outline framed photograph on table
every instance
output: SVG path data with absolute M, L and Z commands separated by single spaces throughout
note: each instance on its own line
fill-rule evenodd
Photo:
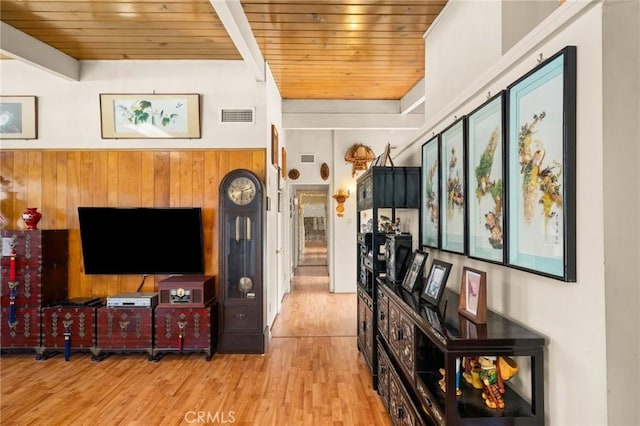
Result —
M 459 119 L 451 126 L 442 132 L 440 142 L 440 162 L 442 166 L 440 170 L 441 175 L 440 186 L 441 201 L 440 206 L 440 249 L 460 254 L 465 254 L 465 228 L 466 224 L 465 209 L 466 204 L 465 197 L 465 119 Z
M 199 94 L 100 94 L 101 130 L 103 139 L 152 138 L 201 138 Z
M 504 193 L 503 189 L 504 175 L 504 100 L 505 92 L 501 92 L 487 101 L 467 117 L 467 180 L 468 186 L 467 209 L 467 244 L 469 257 L 475 258 L 496 263 L 504 263 Z
M 410 265 L 404 277 L 401 286 L 410 293 L 414 292 L 420 283 L 422 278 L 424 265 L 429 254 L 425 252 L 415 251 L 413 254 Z
M 460 314 L 464 316 L 473 322 L 478 324 L 482 324 L 486 322 L 486 313 L 487 309 L 486 302 L 486 273 L 482 271 L 476 270 L 468 267 L 464 267 L 462 273 L 458 310 Z
M 571 45 L 540 64 L 508 88 L 507 200 L 507 265 L 567 282 L 576 282 L 576 48 Z
M 435 136 L 424 144 L 422 146 L 421 173 L 422 191 L 420 215 L 422 227 L 421 244 L 424 247 L 439 248 L 440 238 L 440 211 L 439 158 L 440 152 L 439 136 Z
M 442 297 L 452 266 L 452 264 L 435 259 L 434 259 L 431 266 L 427 279 L 421 294 L 421 298 L 433 306 L 438 306 Z
M 34 96 L 0 96 L 0 139 L 37 139 L 37 98 Z

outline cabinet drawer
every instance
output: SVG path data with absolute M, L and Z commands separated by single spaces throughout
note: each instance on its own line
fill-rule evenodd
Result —
M 388 343 L 389 340 L 389 302 L 388 297 L 382 290 L 378 294 L 378 328 L 381 334 Z
M 398 376 L 392 371 L 389 378 L 389 412 L 393 425 L 405 425 L 409 426 L 418 425 L 424 425 L 424 423 L 416 408 Z
M 378 348 L 379 359 L 378 370 L 378 393 L 383 401 L 386 410 L 389 412 L 389 378 L 391 373 L 392 365 L 383 347 L 379 343 Z
M 155 317 L 155 346 L 158 348 L 171 348 L 176 349 L 180 347 L 180 343 L 182 340 L 182 348 L 187 349 L 212 348 L 212 336 L 216 336 L 213 330 L 214 319 L 212 313 L 212 307 L 204 308 L 156 308 Z
M 98 309 L 97 317 L 98 323 L 98 333 L 96 345 L 101 349 L 151 349 L 153 345 L 153 309 L 141 307 L 137 308 L 120 308 L 102 307 Z
M 40 308 L 21 308 L 15 309 L 15 321 L 10 322 L 10 308 L 2 308 L 0 311 L 0 345 L 3 349 L 10 348 L 25 348 L 34 349 L 40 346 L 40 339 L 41 335 L 40 331 L 41 323 Z
M 413 381 L 415 373 L 415 327 L 413 323 L 400 309 L 396 303 L 389 301 L 389 321 L 388 328 L 389 344 L 399 363 L 409 378 Z
M 42 309 L 43 325 L 42 335 L 44 348 L 63 348 L 65 340 L 65 327 L 69 327 L 71 348 L 80 348 L 85 349 L 94 347 L 96 340 L 96 307 L 46 307 Z
M 260 310 L 254 305 L 225 305 L 223 314 L 224 328 L 225 332 L 261 332 L 261 325 Z

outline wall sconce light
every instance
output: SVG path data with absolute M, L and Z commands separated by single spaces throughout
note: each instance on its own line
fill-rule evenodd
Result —
M 343 217 L 344 209 L 344 203 L 351 193 L 342 189 L 338 189 L 338 191 L 332 196 L 336 201 L 338 204 L 336 207 L 337 216 L 339 217 Z

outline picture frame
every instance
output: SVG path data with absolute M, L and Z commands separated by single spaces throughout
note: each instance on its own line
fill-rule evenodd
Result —
M 486 323 L 487 308 L 486 301 L 486 273 L 469 267 L 463 267 L 460 290 L 458 313 L 477 324 L 481 324 Z
M 421 294 L 421 299 L 434 306 L 438 306 L 444 293 L 449 275 L 452 267 L 451 263 L 446 262 L 436 259 L 435 258 L 432 262 L 429 273 Z
M 0 139 L 38 139 L 37 129 L 38 131 L 37 114 L 37 96 L 8 96 L 2 95 L 0 98 Z
M 196 93 L 184 94 L 154 94 L 100 94 L 101 132 L 102 139 L 197 139 L 201 138 L 200 113 L 200 95 Z
M 464 117 L 457 120 L 440 134 L 440 192 L 441 196 L 440 209 L 440 250 L 461 254 L 466 254 L 465 243 L 466 219 L 465 158 L 466 122 Z
M 440 175 L 439 171 L 440 147 L 440 134 L 430 139 L 422 145 L 421 172 L 422 195 L 420 208 L 421 228 L 421 246 L 439 249 L 440 245 L 440 187 L 439 183 Z
M 421 279 L 423 275 L 423 271 L 426 260 L 428 256 L 428 253 L 416 250 L 412 255 L 410 265 L 405 274 L 402 281 L 401 286 L 410 293 L 413 293 L 421 282 Z
M 568 46 L 540 64 L 507 88 L 508 128 L 506 189 L 507 193 L 507 243 L 506 263 L 512 267 L 567 282 L 576 282 L 576 46 Z
M 277 128 L 275 124 L 271 124 L 271 161 L 273 166 L 277 169 L 279 169 L 279 153 L 280 155 L 279 146 L 279 136 Z M 281 172 L 278 170 L 279 174 Z
M 467 171 L 467 248 L 469 257 L 503 265 L 505 254 L 504 223 L 505 213 L 504 198 L 505 169 L 504 165 L 505 121 L 505 101 L 506 91 L 502 91 L 489 99 L 467 116 Z
M 281 147 L 281 175 L 284 180 L 286 180 L 287 174 L 287 151 L 285 147 Z

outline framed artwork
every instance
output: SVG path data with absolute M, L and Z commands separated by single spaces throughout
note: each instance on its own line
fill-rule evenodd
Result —
M 440 237 L 440 213 L 439 202 L 440 198 L 439 171 L 439 136 L 435 136 L 424 144 L 422 145 L 421 174 L 422 187 L 421 208 L 421 224 L 422 226 L 421 245 L 425 247 L 439 248 Z
M 271 157 L 272 165 L 277 169 L 279 169 L 279 155 L 280 153 L 279 148 L 278 131 L 276 126 L 273 123 L 271 126 L 271 153 L 272 159 Z
M 568 282 L 576 282 L 576 48 L 571 45 L 540 64 L 530 72 L 508 87 L 507 204 L 507 265 Z
M 0 139 L 37 139 L 37 97 L 33 96 L 0 96 Z
M 286 180 L 287 174 L 287 152 L 286 148 L 282 147 L 281 150 L 281 177 Z
M 431 265 L 430 271 L 426 282 L 421 294 L 421 298 L 430 304 L 436 306 L 438 306 L 442 297 L 452 266 L 452 264 L 435 259 L 434 259 Z
M 504 175 L 504 91 L 487 101 L 467 117 L 467 216 L 467 245 L 469 257 L 475 258 L 496 263 L 504 263 L 504 193 L 503 189 Z
M 465 208 L 466 204 L 465 195 L 465 119 L 459 119 L 451 126 L 442 132 L 440 140 L 440 153 L 441 175 L 440 192 L 441 196 L 440 211 L 440 249 L 461 254 L 465 254 L 465 229 L 466 223 Z
M 415 291 L 418 284 L 421 280 L 423 272 L 424 265 L 428 255 L 426 252 L 415 251 L 412 257 L 412 260 L 410 266 L 405 275 L 401 284 L 404 289 L 411 293 Z
M 482 271 L 476 270 L 468 267 L 464 267 L 462 273 L 459 301 L 459 305 L 458 309 L 459 313 L 475 323 L 480 324 L 486 323 L 486 273 Z
M 101 130 L 103 139 L 152 138 L 201 138 L 200 119 L 200 109 L 199 94 L 100 94 Z

